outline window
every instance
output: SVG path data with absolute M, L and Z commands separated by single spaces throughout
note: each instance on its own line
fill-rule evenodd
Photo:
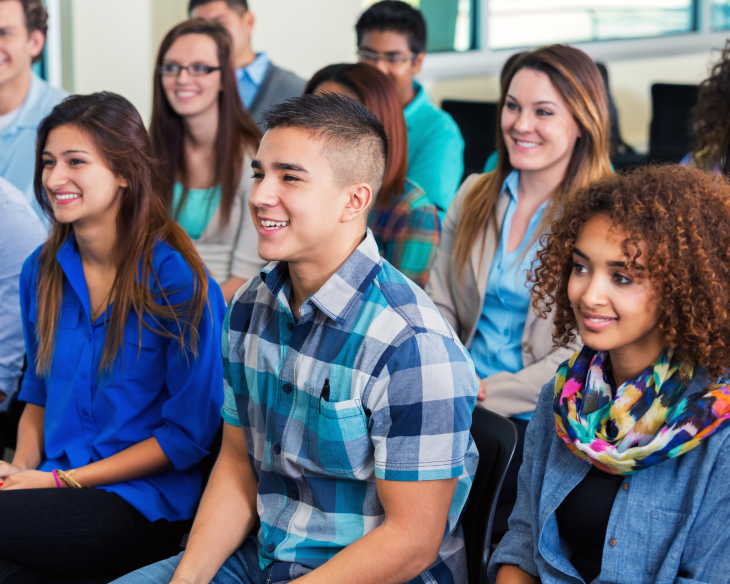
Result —
M 711 5 L 711 28 L 714 30 L 726 30 L 730 29 L 730 0 L 712 0 Z
M 477 0 L 406 0 L 409 4 L 421 10 L 427 23 L 428 31 L 428 42 L 427 49 L 428 53 L 443 52 L 463 52 L 476 48 L 476 6 Z M 379 0 L 363 0 L 363 8 L 367 8 Z
M 670 34 L 691 32 L 697 30 L 697 0 L 489 0 L 489 49 L 504 49 L 540 45 L 559 42 L 569 43 L 576 42 L 654 37 Z M 712 0 L 719 9 L 724 10 L 725 22 L 730 26 L 730 0 Z

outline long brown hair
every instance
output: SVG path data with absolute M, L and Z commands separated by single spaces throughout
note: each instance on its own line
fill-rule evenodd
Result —
M 379 118 L 385 129 L 389 143 L 388 158 L 384 182 L 375 204 L 380 207 L 388 207 L 393 199 L 404 193 L 408 161 L 408 149 L 407 128 L 404 115 L 394 86 L 390 79 L 377 68 L 361 63 L 354 64 L 337 64 L 328 66 L 315 73 L 306 85 L 304 94 L 314 93 L 319 86 L 326 82 L 335 82 L 351 90 L 364 105 Z
M 140 115 L 129 101 L 116 94 L 105 92 L 84 96 L 72 96 L 57 105 L 38 128 L 34 185 L 36 199 L 50 221 L 50 234 L 40 253 L 37 288 L 38 300 L 38 352 L 35 367 L 40 376 L 49 370 L 53 359 L 56 331 L 62 304 L 64 275 L 56 255 L 73 230 L 73 225 L 56 222 L 52 206 L 43 184 L 43 153 L 49 135 L 56 127 L 69 126 L 77 128 L 92 140 L 111 172 L 126 179 L 129 185 L 121 194 L 121 202 L 116 222 L 117 271 L 110 295 L 112 306 L 101 363 L 100 370 L 109 370 L 124 339 L 124 327 L 131 310 L 139 317 L 141 338 L 143 325 L 155 333 L 178 340 L 185 354 L 197 355 L 198 337 L 197 329 L 207 305 L 208 279 L 201 260 L 188 236 L 171 218 L 160 195 L 163 182 L 159 167 L 152 154 L 149 138 Z M 193 277 L 193 291 L 189 302 L 173 305 L 168 302 L 167 295 L 178 290 L 165 290 L 153 295 L 150 285 L 160 284 L 151 263 L 155 246 L 158 241 L 165 241 L 182 255 L 191 269 Z M 144 321 L 145 314 L 154 322 L 165 320 L 176 323 L 176 334 L 163 327 L 160 331 Z
M 229 34 L 222 25 L 200 19 L 192 19 L 179 24 L 168 32 L 159 47 L 154 75 L 153 106 L 150 132 L 154 154 L 165 163 L 166 184 L 163 192 L 168 209 L 172 208 L 175 179 L 180 176 L 183 187 L 182 205 L 187 195 L 187 168 L 184 153 L 184 128 L 182 119 L 169 104 L 163 88 L 159 68 L 171 46 L 180 37 L 191 34 L 201 34 L 210 37 L 216 44 L 221 76 L 221 90 L 219 94 L 219 120 L 216 139 L 214 184 L 221 184 L 221 196 L 220 209 L 222 226 L 227 225 L 242 176 L 244 156 L 247 150 L 255 151 L 258 147 L 262 134 L 250 114 L 244 107 L 239 96 L 231 49 L 232 42 Z
M 498 110 L 502 113 L 511 81 L 519 70 L 526 68 L 546 73 L 557 92 L 562 96 L 580 128 L 581 134 L 576 143 L 563 181 L 554 195 L 566 194 L 573 188 L 581 187 L 593 180 L 611 173 L 609 154 L 609 143 L 610 131 L 608 101 L 604 84 L 597 66 L 583 51 L 564 45 L 553 45 L 520 54 L 504 76 Z M 496 227 L 496 219 L 493 212 L 504 181 L 513 169 L 511 164 L 499 121 L 497 125 L 496 142 L 499 160 L 497 168 L 492 172 L 482 176 L 465 196 L 455 238 L 453 257 L 459 280 L 463 280 L 472 250 L 482 231 L 486 229 L 490 216 Z M 541 229 L 548 225 L 557 203 L 553 195 L 548 211 L 542 216 Z

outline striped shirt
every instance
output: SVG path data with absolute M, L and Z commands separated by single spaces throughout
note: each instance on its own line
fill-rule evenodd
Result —
M 303 303 L 298 321 L 293 318 L 290 305 L 291 285 L 287 263 L 272 262 L 236 294 L 224 322 L 223 351 L 226 398 L 222 411 L 224 421 L 244 429 L 249 458 L 258 482 L 259 556 L 262 570 L 273 562 L 287 562 L 314 569 L 383 522 L 384 511 L 376 491 L 375 479 L 411 481 L 459 478 L 438 560 L 415 582 L 466 583 L 466 560 L 460 519 L 476 469 L 478 454 L 469 432 L 478 384 L 469 354 L 427 295 L 381 258 L 370 230 L 365 239 L 323 287 Z
M 403 274 L 423 288 L 427 283 L 431 266 L 440 240 L 440 223 L 437 208 L 432 204 L 423 190 L 409 181 L 406 181 L 404 194 L 395 198 L 387 208 L 374 208 L 369 219 L 369 225 L 382 256 Z

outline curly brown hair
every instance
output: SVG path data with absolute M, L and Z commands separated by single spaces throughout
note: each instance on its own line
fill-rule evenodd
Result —
M 723 153 L 721 149 L 724 131 L 730 121 L 730 41 L 729 39 L 721 53 L 719 61 L 713 66 L 709 77 L 700 84 L 697 103 L 692 110 L 690 124 L 690 132 L 694 138 L 692 154 L 695 163 L 699 168 L 709 169 L 716 163 L 720 161 Z
M 588 219 L 598 213 L 608 215 L 616 229 L 627 232 L 622 247 L 628 260 L 626 269 L 635 270 L 654 284 L 661 315 L 659 325 L 666 347 L 678 348 L 683 358 L 720 374 L 730 364 L 730 334 L 730 186 L 723 178 L 693 167 L 665 166 L 646 166 L 627 173 L 608 176 L 572 193 L 568 204 L 561 205 L 561 212 L 541 241 L 541 246 L 528 277 L 533 284 L 533 306 L 543 319 L 553 308 L 555 312 L 553 339 L 556 346 L 567 344 L 577 338 L 578 326 L 567 292 L 568 283 L 573 267 L 572 254 L 577 236 Z M 636 265 L 641 255 L 643 267 Z

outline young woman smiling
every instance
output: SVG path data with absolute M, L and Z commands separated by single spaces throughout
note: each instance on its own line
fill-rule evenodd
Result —
M 231 40 L 227 31 L 219 24 L 197 19 L 184 22 L 173 28 L 162 41 L 158 54 L 155 73 L 151 133 L 154 152 L 165 164 L 167 182 L 164 193 L 173 216 L 193 240 L 198 251 L 221 288 L 227 302 L 245 281 L 257 275 L 264 264 L 256 252 L 257 233 L 248 211 L 248 198 L 253 179 L 249 166 L 261 140 L 261 132 L 240 101 L 231 54 Z
M 530 307 L 530 294 L 525 282 L 539 236 L 544 232 L 553 196 L 611 173 L 608 154 L 609 124 L 608 104 L 604 84 L 595 63 L 582 51 L 567 46 L 555 45 L 520 54 L 505 75 L 500 103 L 501 121 L 496 135 L 499 164 L 494 172 L 469 177 L 460 188 L 443 222 L 441 240 L 426 290 L 470 352 L 480 379 L 480 404 L 515 421 L 520 441 L 499 500 L 504 506 L 494 529 L 497 534 L 506 530 L 506 521 L 516 494 L 517 471 L 520 465 L 524 432 L 543 385 L 551 378 L 558 364 L 569 356 L 572 349 L 552 346 L 551 322 L 538 319 Z
M 138 113 L 128 101 L 112 93 L 70 97 L 55 108 L 39 127 L 34 185 L 36 197 L 51 223 L 50 239 L 27 259 L 22 268 L 20 285 L 21 307 L 28 364 L 18 399 L 28 402 L 20 422 L 17 448 L 12 464 L 0 463 L 0 582 L 40 582 L 117 576 L 176 552 L 194 514 L 201 492 L 200 464 L 220 424 L 219 410 L 223 402 L 220 337 L 225 306 L 218 286 L 208 276 L 188 236 L 171 220 L 160 195 L 162 181 L 154 164 L 147 132 Z
M 509 529 L 490 561 L 490 579 L 498 584 L 586 582 L 680 583 L 727 582 L 730 565 L 726 552 L 730 539 L 727 488 L 730 473 L 730 392 L 726 368 L 730 360 L 730 250 L 730 186 L 708 172 L 671 166 L 639 169 L 630 174 L 604 178 L 581 190 L 551 226 L 532 275 L 535 310 L 554 312 L 554 341 L 564 347 L 579 333 L 586 345 L 560 366 L 554 379 L 545 385 L 527 433 L 517 502 L 509 522 Z

